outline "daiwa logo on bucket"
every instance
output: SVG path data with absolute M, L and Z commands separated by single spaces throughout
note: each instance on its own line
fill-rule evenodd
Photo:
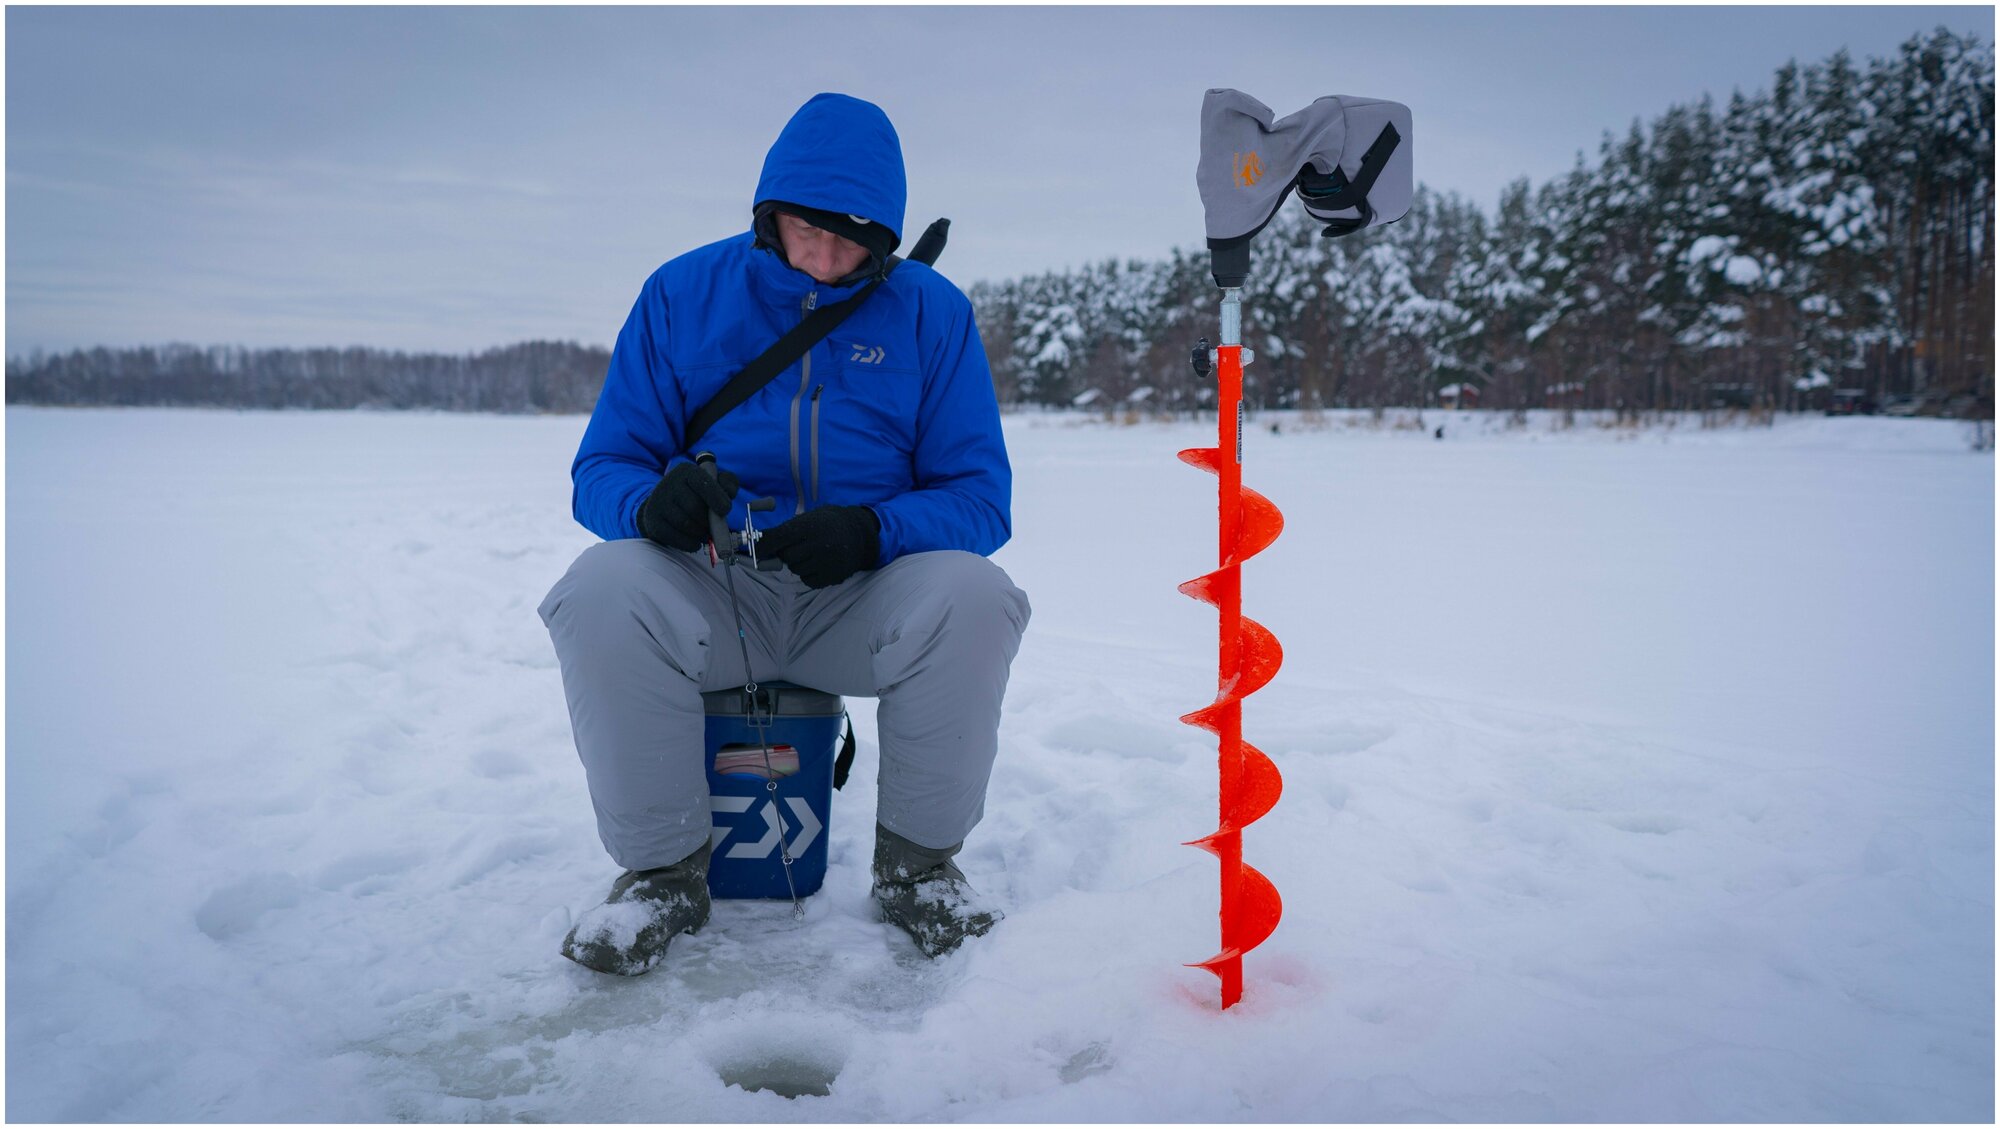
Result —
M 726 858 L 745 859 L 768 858 L 775 852 L 784 835 L 782 818 L 776 802 L 741 796 L 712 796 L 709 802 L 714 815 L 740 815 L 756 809 L 761 813 L 764 826 L 764 835 L 755 842 L 739 842 L 724 853 Z M 789 854 L 796 860 L 824 828 L 806 801 L 798 797 L 786 797 L 785 801 L 798 825 L 798 830 L 787 846 Z M 730 837 L 732 830 L 746 830 L 758 827 L 754 820 L 743 820 L 733 828 L 719 822 L 713 823 L 711 835 L 712 849 L 718 849 Z

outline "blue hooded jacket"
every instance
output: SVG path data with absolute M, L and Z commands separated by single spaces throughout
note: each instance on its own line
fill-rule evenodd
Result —
M 743 483 L 728 521 L 740 530 L 750 498 L 774 496 L 778 509 L 758 520 L 765 528 L 820 504 L 869 505 L 881 522 L 879 565 L 910 553 L 953 548 L 988 555 L 1010 538 L 1011 475 L 992 382 L 970 303 L 954 285 L 920 262 L 903 262 L 861 306 L 797 362 L 712 426 L 699 442 Z M 605 540 L 637 537 L 637 511 L 666 469 L 695 455 L 681 443 L 686 423 L 730 378 L 818 305 L 842 300 L 860 288 L 819 283 L 747 232 L 686 253 L 664 264 L 647 280 L 616 342 L 605 382 L 572 468 L 574 517 Z M 818 94 L 794 115 L 768 153 L 754 203 L 775 200 L 866 218 L 901 235 L 907 187 L 895 129 L 878 106 L 840 94 Z

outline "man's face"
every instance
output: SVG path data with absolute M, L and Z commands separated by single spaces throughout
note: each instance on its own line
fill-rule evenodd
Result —
M 869 260 L 869 252 L 857 243 L 815 226 L 799 217 L 780 211 L 776 216 L 778 234 L 786 257 L 791 266 L 808 274 L 820 283 L 833 283 L 853 273 Z

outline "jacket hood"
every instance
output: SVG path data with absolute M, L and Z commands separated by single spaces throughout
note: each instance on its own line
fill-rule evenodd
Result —
M 767 154 L 753 202 L 780 201 L 862 218 L 886 226 L 900 244 L 908 189 L 899 139 L 885 112 L 872 103 L 846 95 L 823 92 L 814 96 L 792 116 Z

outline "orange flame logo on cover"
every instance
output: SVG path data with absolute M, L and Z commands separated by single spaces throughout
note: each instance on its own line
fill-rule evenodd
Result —
M 1264 942 L 1275 929 L 1283 910 L 1278 892 L 1265 876 L 1242 861 L 1242 830 L 1272 809 L 1281 793 L 1281 777 L 1273 761 L 1242 738 L 1242 699 L 1269 683 L 1282 662 L 1282 648 L 1269 630 L 1241 614 L 1241 563 L 1271 545 L 1282 529 L 1282 516 L 1276 506 L 1263 496 L 1242 486 L 1240 457 L 1241 345 L 1218 348 L 1218 445 L 1179 451 L 1183 461 L 1218 476 L 1218 569 L 1178 586 L 1181 592 L 1217 607 L 1219 614 L 1218 694 L 1213 703 L 1181 717 L 1183 721 L 1215 733 L 1219 740 L 1218 829 L 1188 844 L 1209 851 L 1220 859 L 1220 952 L 1188 967 L 1205 968 L 1221 980 L 1221 1006 L 1226 1009 L 1242 998 L 1242 955 Z

